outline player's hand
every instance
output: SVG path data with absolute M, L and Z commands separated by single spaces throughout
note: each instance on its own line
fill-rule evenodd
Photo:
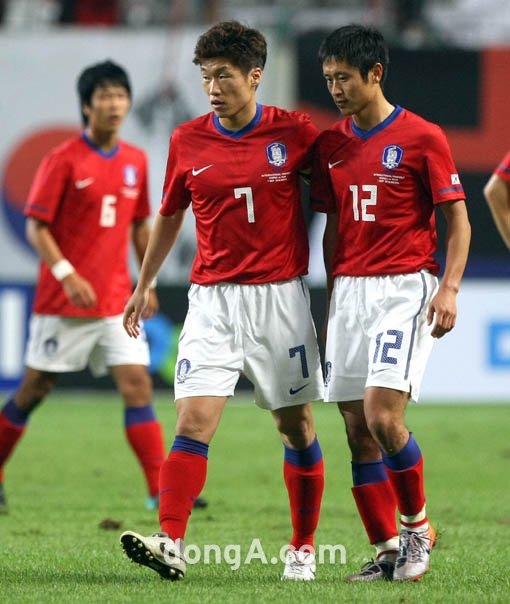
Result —
M 150 288 L 147 306 L 146 306 L 141 315 L 143 319 L 149 319 L 157 313 L 159 309 L 159 301 L 156 292 L 154 288 Z
M 91 308 L 96 306 L 97 302 L 97 296 L 90 282 L 81 276 L 76 272 L 74 272 L 64 278 L 61 283 L 65 293 L 68 298 L 73 305 L 80 308 Z
M 148 303 L 149 297 L 149 289 L 141 290 L 136 288 L 126 305 L 124 310 L 123 323 L 124 328 L 130 337 L 138 337 L 140 334 L 140 327 L 139 322 L 143 312 Z
M 440 287 L 437 293 L 431 301 L 428 312 L 427 319 L 429 325 L 434 324 L 431 334 L 433 338 L 440 338 L 454 328 L 457 316 L 456 293 L 452 290 L 443 289 Z

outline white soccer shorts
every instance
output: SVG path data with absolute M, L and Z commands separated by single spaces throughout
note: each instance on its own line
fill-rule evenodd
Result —
M 33 314 L 30 320 L 29 335 L 25 357 L 25 364 L 29 367 L 47 372 L 63 373 L 81 371 L 88 366 L 94 377 L 99 377 L 107 374 L 108 368 L 120 365 L 143 365 L 148 366 L 150 362 L 149 348 L 143 329 L 141 336 L 135 339 L 128 336 L 123 327 L 121 315 L 103 318 L 72 318 L 49 315 Z
M 365 388 L 371 386 L 384 387 L 410 393 L 411 400 L 418 401 L 422 379 L 434 340 L 431 335 L 432 326 L 427 324 L 427 314 L 431 300 L 437 290 L 438 279 L 425 270 L 417 273 L 376 277 L 336 277 L 330 305 L 325 356 L 325 400 L 329 402 L 343 402 L 363 399 Z
M 192 285 L 189 291 L 189 308 L 180 337 L 175 377 L 175 398 L 198 396 L 232 396 L 240 375 L 244 374 L 253 383 L 256 405 L 271 410 L 323 399 L 323 378 L 315 328 L 311 314 L 309 292 L 303 280 L 298 278 L 289 281 L 256 285 L 225 283 L 209 286 Z

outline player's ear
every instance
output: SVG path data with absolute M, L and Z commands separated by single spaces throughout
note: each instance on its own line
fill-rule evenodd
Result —
M 85 103 L 82 103 L 81 108 L 83 114 L 89 118 L 90 116 L 91 110 L 89 105 Z
M 381 63 L 376 63 L 373 67 L 370 72 L 371 76 L 371 82 L 375 84 L 379 84 L 382 82 L 383 72 L 383 67 Z
M 260 67 L 256 67 L 251 70 L 250 77 L 250 84 L 255 87 L 258 87 L 261 81 L 262 77 L 262 70 Z

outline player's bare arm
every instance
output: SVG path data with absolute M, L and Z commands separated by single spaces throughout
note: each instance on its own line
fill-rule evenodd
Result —
M 510 183 L 506 181 L 497 174 L 493 174 L 488 181 L 484 188 L 484 195 L 493 217 L 494 222 L 503 240 L 510 250 Z
M 59 262 L 65 260 L 64 256 L 59 246 L 55 240 L 49 228 L 48 224 L 42 221 L 29 217 L 26 223 L 26 235 L 28 240 L 41 259 L 45 262 L 52 268 Z M 67 296 L 73 305 L 82 308 L 90 308 L 95 306 L 97 302 L 96 294 L 90 282 L 79 275 L 75 270 L 60 279 L 63 288 Z
M 130 337 L 137 337 L 140 333 L 139 322 L 149 301 L 151 285 L 166 257 L 176 241 L 184 219 L 185 210 L 179 210 L 174 214 L 167 216 L 157 215 L 153 224 L 141 266 L 138 284 L 135 290 L 125 306 L 123 321 L 124 328 Z
M 131 236 L 136 255 L 140 266 L 142 265 L 143 259 L 148 243 L 150 235 L 150 228 L 148 222 L 145 220 L 138 220 L 132 226 L 132 232 Z M 159 309 L 159 303 L 155 288 L 155 282 L 153 281 L 149 291 L 148 302 L 142 314 L 142 319 L 150 319 Z
M 429 308 L 428 317 L 429 324 L 435 321 L 431 335 L 439 339 L 454 328 L 457 316 L 457 309 L 456 300 L 464 270 L 466 265 L 471 237 L 471 229 L 464 200 L 440 204 L 447 223 L 446 246 L 446 260 L 444 274 L 437 293 L 432 300 Z
M 327 328 L 329 312 L 329 304 L 333 288 L 334 278 L 332 274 L 333 261 L 336 244 L 338 225 L 338 215 L 336 214 L 327 214 L 327 217 L 325 229 L 323 237 L 323 254 L 327 283 L 327 303 L 325 311 L 325 317 L 321 332 L 322 340 L 325 344 L 326 340 Z
M 333 260 L 335 251 L 338 227 L 338 214 L 334 213 L 335 214 L 328 214 L 323 239 L 323 255 L 327 279 L 327 289 L 328 299 L 329 301 L 333 288 L 334 278 L 332 274 Z

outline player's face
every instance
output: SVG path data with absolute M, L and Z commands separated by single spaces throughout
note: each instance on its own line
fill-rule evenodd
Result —
M 204 61 L 201 65 L 202 83 L 204 91 L 208 96 L 213 111 L 219 119 L 222 126 L 230 130 L 238 130 L 248 124 L 255 115 L 256 111 L 256 89 L 261 80 L 262 72 L 261 68 L 253 68 L 247 75 L 227 59 L 223 58 L 212 58 Z
M 351 115 L 357 116 L 361 114 L 370 106 L 381 90 L 379 82 L 381 77 L 381 67 L 378 63 L 369 73 L 366 82 L 362 77 L 359 69 L 351 66 L 348 62 L 330 59 L 323 62 L 323 74 L 327 84 L 328 89 L 336 105 L 344 116 Z
M 88 127 L 93 132 L 115 135 L 119 130 L 130 108 L 130 98 L 126 89 L 122 86 L 108 84 L 96 88 L 93 93 L 91 98 L 90 105 L 84 105 L 83 110 L 88 117 Z

